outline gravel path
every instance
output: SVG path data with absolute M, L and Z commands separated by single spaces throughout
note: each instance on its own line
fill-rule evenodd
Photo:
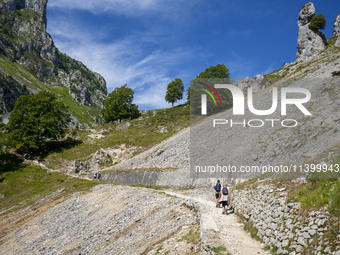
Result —
M 221 246 L 225 247 L 232 255 L 256 255 L 260 254 L 265 255 L 270 255 L 270 252 L 263 250 L 264 245 L 257 241 L 251 238 L 250 234 L 243 230 L 243 224 L 238 223 L 237 216 L 231 212 L 227 215 L 222 215 L 222 208 L 216 208 L 214 202 L 200 197 L 194 197 L 182 194 L 182 193 L 170 191 L 165 191 L 167 194 L 183 198 L 189 200 L 191 200 L 199 204 L 201 213 L 201 240 L 203 249 L 208 250 L 213 247 Z

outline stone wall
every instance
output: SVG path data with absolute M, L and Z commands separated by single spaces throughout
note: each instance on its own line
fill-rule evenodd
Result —
M 105 171 L 101 173 L 101 180 L 103 181 L 110 182 L 127 185 L 150 185 L 163 186 L 174 187 L 181 188 L 179 187 L 192 188 L 210 188 L 214 185 L 215 179 L 196 179 L 190 178 L 190 174 L 189 170 L 176 169 L 170 170 L 166 169 L 164 170 L 153 170 L 155 171 L 147 170 L 124 170 L 105 172 Z M 88 178 L 93 178 L 93 173 L 87 175 Z
M 340 246 L 339 219 L 331 217 L 327 211 L 316 210 L 303 213 L 300 204 L 289 202 L 287 188 L 277 188 L 263 180 L 258 182 L 251 188 L 233 191 L 233 204 L 236 213 L 240 215 L 246 222 L 251 221 L 254 227 L 258 230 L 257 235 L 264 243 L 272 248 L 277 249 L 277 254 L 315 254 L 319 255 L 324 254 L 333 254 L 340 255 Z M 329 239 L 330 233 L 336 229 L 338 231 L 336 239 Z M 303 184 L 306 180 L 292 180 L 298 185 Z

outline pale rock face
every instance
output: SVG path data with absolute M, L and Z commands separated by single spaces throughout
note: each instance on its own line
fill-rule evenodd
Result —
M 334 25 L 333 36 L 332 34 L 333 38 L 335 36 L 340 36 L 340 15 L 339 15 L 334 22 L 333 27 Z
M 45 25 L 45 27 L 47 23 L 46 14 L 46 7 L 48 0 L 6 0 L 1 4 L 0 5 L 0 9 L 7 12 L 15 12 L 16 8 L 18 7 L 23 8 L 27 8 L 32 9 L 38 12 L 42 12 L 43 14 L 43 22 Z
M 299 28 L 297 46 L 298 50 L 296 56 L 296 62 L 305 62 L 325 49 L 326 39 L 322 33 L 318 32 L 316 33 L 309 29 L 310 20 L 315 14 L 315 8 L 312 2 L 307 3 L 309 4 L 304 5 L 300 12 L 298 16 L 298 21 L 297 23 Z
M 308 2 L 310 3 L 305 4 L 301 10 L 298 16 L 298 26 L 299 28 L 308 24 L 310 24 L 309 23 L 311 19 L 315 14 L 315 8 L 313 3 L 312 2 Z
M 335 44 L 335 46 L 340 47 L 340 35 L 337 39 L 337 40 Z

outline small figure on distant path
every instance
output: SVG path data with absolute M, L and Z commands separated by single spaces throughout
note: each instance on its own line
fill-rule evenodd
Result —
M 94 173 L 93 178 L 95 181 L 97 177 L 97 173 Z
M 99 171 L 98 176 L 97 178 L 99 182 L 101 175 L 101 174 Z
M 217 180 L 217 182 L 214 186 L 213 188 L 215 189 L 216 206 L 216 208 L 219 208 L 219 200 L 221 187 L 220 180 Z
M 227 184 L 228 183 L 223 183 L 223 186 L 221 191 L 219 195 L 219 202 L 223 203 L 222 204 L 223 211 L 222 214 L 227 214 L 227 210 L 231 200 L 232 200 L 231 195 L 230 189 L 229 188 Z

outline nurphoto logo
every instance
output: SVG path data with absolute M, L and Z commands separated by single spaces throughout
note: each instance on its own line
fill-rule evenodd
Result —
M 294 105 L 306 116 L 312 115 L 305 107 L 303 104 L 308 102 L 311 98 L 311 94 L 310 91 L 304 88 L 290 87 L 283 87 L 281 90 L 281 116 L 287 116 L 287 105 Z M 231 119 L 230 120 L 224 119 L 213 119 L 213 128 L 217 125 L 224 125 L 229 123 L 231 128 L 236 125 L 241 125 L 251 127 L 260 127 L 264 126 L 266 122 L 271 123 L 272 128 L 277 121 L 284 127 L 295 127 L 299 123 L 294 119 L 286 119 L 282 120 L 278 119 L 256 119 L 244 120 L 240 122 L 236 122 Z M 216 84 L 213 86 L 217 89 L 227 89 L 231 92 L 233 109 L 233 115 L 245 115 L 245 97 L 243 91 L 235 85 L 227 84 Z M 248 108 L 251 113 L 255 115 L 262 116 L 273 114 L 277 110 L 278 104 L 278 90 L 276 87 L 272 88 L 272 104 L 269 109 L 263 110 L 255 109 L 253 102 L 253 96 L 252 87 L 247 88 L 247 98 Z M 213 100 L 215 105 L 217 105 L 216 101 L 212 93 L 217 97 L 222 107 L 223 105 L 220 96 L 213 87 L 205 83 L 198 82 L 205 87 L 198 87 L 202 91 L 201 98 L 201 115 L 207 115 L 207 93 Z M 303 98 L 287 98 L 288 93 L 300 94 L 304 96 Z M 209 89 L 213 92 L 211 93 L 207 88 Z

